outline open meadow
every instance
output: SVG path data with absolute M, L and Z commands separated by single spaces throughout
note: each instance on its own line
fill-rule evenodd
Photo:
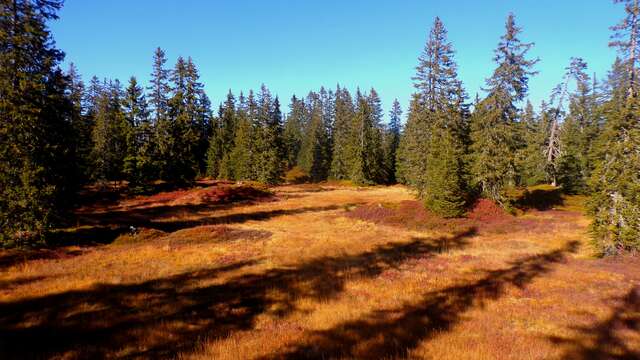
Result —
M 35 251 L 3 250 L 0 254 L 0 359 L 66 358 L 297 359 L 301 358 L 568 359 L 631 359 L 640 357 L 640 257 L 595 258 L 586 231 L 589 221 L 583 214 L 583 197 L 562 195 L 548 186 L 519 194 L 517 216 L 508 215 L 487 200 L 480 200 L 464 219 L 443 220 L 427 212 L 404 186 L 362 188 L 334 183 L 256 188 L 243 184 L 207 182 L 189 190 L 167 191 L 148 196 L 91 199 L 78 212 L 75 226 L 55 234 L 58 247 Z

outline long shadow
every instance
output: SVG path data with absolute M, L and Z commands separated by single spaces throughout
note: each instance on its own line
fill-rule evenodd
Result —
M 0 271 L 4 271 L 13 266 L 22 263 L 34 260 L 44 260 L 68 258 L 82 255 L 84 251 L 72 249 L 29 249 L 27 250 L 7 250 L 0 253 Z
M 250 221 L 262 221 L 277 217 L 295 215 L 313 212 L 319 212 L 336 210 L 344 208 L 348 206 L 353 206 L 354 204 L 346 205 L 334 205 L 315 207 L 306 207 L 290 209 L 281 209 L 261 211 L 257 211 L 245 213 L 236 213 L 218 216 L 205 217 L 197 220 L 171 221 L 164 222 L 154 221 L 145 223 L 145 226 L 153 228 L 167 232 L 171 232 L 196 226 L 207 225 L 232 224 L 238 224 Z
M 0 291 L 6 290 L 10 290 L 15 287 L 28 284 L 42 280 L 48 278 L 45 276 L 33 276 L 29 277 L 24 277 L 12 280 L 0 280 Z
M 306 207 L 290 209 L 281 209 L 206 216 L 193 220 L 174 220 L 162 221 L 162 219 L 173 214 L 179 214 L 183 213 L 194 214 L 204 211 L 231 209 L 234 205 L 229 205 L 186 205 L 165 207 L 165 206 L 114 212 L 84 216 L 82 224 L 88 227 L 69 230 L 59 230 L 49 235 L 48 242 L 50 247 L 57 247 L 75 245 L 91 245 L 112 243 L 117 237 L 131 231 L 131 227 L 136 228 L 141 227 L 155 229 L 167 232 L 172 232 L 191 227 L 206 225 L 226 225 L 244 223 L 248 221 L 262 221 L 281 216 L 294 215 L 312 212 L 318 212 L 342 209 L 348 205 L 334 205 L 318 207 Z
M 479 280 L 466 284 L 449 287 L 441 290 L 427 292 L 419 302 L 407 305 L 391 310 L 379 310 L 372 312 L 358 320 L 342 323 L 328 330 L 311 333 L 309 341 L 291 346 L 281 353 L 271 355 L 266 359 L 306 359 L 355 358 L 408 358 L 410 351 L 418 346 L 423 341 L 427 341 L 450 329 L 454 325 L 461 321 L 463 313 L 472 309 L 484 307 L 487 302 L 501 297 L 508 286 L 524 287 L 534 279 L 551 270 L 553 264 L 563 260 L 565 253 L 574 252 L 578 243 L 572 242 L 565 247 L 545 254 L 527 257 L 513 262 L 508 269 L 489 271 Z
M 354 255 L 320 257 L 302 264 L 272 269 L 262 273 L 251 273 L 229 277 L 224 283 L 216 283 L 216 278 L 224 273 L 253 265 L 251 261 L 234 264 L 219 268 L 190 272 L 167 278 L 125 285 L 103 284 L 87 289 L 0 304 L 0 358 L 35 358 L 65 356 L 84 358 L 161 358 L 172 357 L 181 352 L 193 351 L 201 337 L 214 338 L 253 328 L 256 317 L 261 314 L 285 316 L 297 310 L 296 301 L 302 298 L 319 300 L 334 298 L 342 292 L 347 281 L 356 278 L 371 278 L 410 259 L 433 256 L 447 249 L 464 247 L 467 243 L 466 238 L 475 234 L 470 230 L 450 238 L 416 239 L 408 243 L 383 245 L 370 251 Z
M 640 286 L 635 286 L 625 296 L 613 300 L 617 305 L 612 308 L 612 315 L 608 318 L 591 326 L 573 327 L 579 334 L 573 338 L 550 337 L 550 341 L 555 344 L 566 348 L 562 357 L 564 359 L 610 359 L 623 360 L 640 359 L 640 347 L 633 348 L 622 338 L 621 333 L 635 333 L 636 340 L 640 335 Z
M 514 205 L 518 208 L 525 210 L 533 209 L 541 211 L 552 209 L 553 207 L 560 206 L 564 204 L 563 194 L 560 188 L 554 188 L 552 189 L 535 189 L 532 191 L 525 190 L 524 194 L 516 200 Z

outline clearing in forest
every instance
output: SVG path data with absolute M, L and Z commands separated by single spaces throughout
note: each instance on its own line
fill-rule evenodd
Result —
M 259 190 L 248 185 L 209 183 L 190 190 L 165 192 L 145 197 L 116 197 L 108 201 L 89 203 L 78 212 L 77 226 L 57 233 L 60 247 L 32 252 L 0 251 L 0 358 L 60 357 L 71 358 L 299 359 L 304 358 L 444 358 L 453 359 L 640 358 L 640 258 L 630 258 L 593 259 L 586 229 L 589 221 L 582 213 L 582 198 L 561 196 L 552 189 L 538 189 L 520 196 L 520 211 L 513 217 L 488 202 L 478 202 L 465 219 L 442 220 L 425 211 L 404 186 L 359 188 L 333 184 L 285 186 Z

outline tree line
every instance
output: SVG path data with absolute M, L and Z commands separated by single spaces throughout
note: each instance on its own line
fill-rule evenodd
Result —
M 154 52 L 149 85 L 145 87 L 132 76 L 125 86 L 117 80 L 92 78 L 86 85 L 73 64 L 66 72 L 59 69 L 64 56 L 54 45 L 46 23 L 57 18 L 62 0 L 0 0 L 0 196 L 0 243 L 10 247 L 44 239 L 46 232 L 65 218 L 81 185 L 127 180 L 130 191 L 142 192 L 158 180 L 177 185 L 188 185 L 198 177 L 280 183 L 290 174 L 301 174 L 306 181 L 347 180 L 363 185 L 403 183 L 411 187 L 429 210 L 443 217 L 461 217 L 477 197 L 490 198 L 508 209 L 512 206 L 506 191 L 511 187 L 551 183 L 566 192 L 590 195 L 588 210 L 594 220 L 591 227 L 595 244 L 604 255 L 640 249 L 640 138 L 638 106 L 638 0 L 616 1 L 624 3 L 625 17 L 614 29 L 611 45 L 621 50 L 605 80 L 598 80 L 581 57 L 571 59 L 561 80 L 548 101 L 536 108 L 527 100 L 530 77 L 535 76 L 538 59 L 528 56 L 533 43 L 523 42 L 514 14 L 509 15 L 494 54 L 495 69 L 486 82 L 482 96 L 471 101 L 459 77 L 454 48 L 443 22 L 436 17 L 421 55 L 413 79 L 415 89 L 407 110 L 406 123 L 402 128 L 402 105 L 395 100 L 386 122 L 377 90 L 351 92 L 340 85 L 292 97 L 285 114 L 278 98 L 264 85 L 256 92 L 229 93 L 215 112 L 193 59 L 180 57 L 170 69 L 163 49 Z

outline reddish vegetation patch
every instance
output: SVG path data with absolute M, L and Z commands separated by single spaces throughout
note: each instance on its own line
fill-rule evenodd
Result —
M 470 219 L 479 221 L 484 222 L 492 222 L 510 220 L 512 219 L 512 216 L 508 214 L 505 210 L 492 201 L 487 199 L 479 199 L 472 207 L 466 216 Z
M 444 219 L 433 214 L 426 210 L 420 202 L 416 201 L 402 201 L 401 203 L 392 205 L 375 204 L 359 206 L 345 215 L 350 218 L 368 221 L 379 224 L 405 227 L 410 229 L 423 230 L 448 230 L 461 231 L 468 230 L 470 224 L 464 219 Z
M 360 206 L 345 215 L 350 218 L 368 221 L 375 223 L 401 227 L 418 230 L 431 230 L 453 232 L 460 232 L 472 229 L 493 233 L 506 233 L 516 231 L 540 231 L 542 226 L 548 229 L 561 224 L 532 218 L 519 218 L 509 214 L 496 204 L 489 200 L 483 199 L 477 202 L 470 210 L 466 218 L 446 219 L 429 212 L 419 201 L 404 201 L 398 204 L 372 204 Z
M 232 185 L 223 183 L 208 187 L 174 191 L 168 192 L 164 192 L 149 196 L 136 198 L 126 202 L 124 205 L 128 207 L 144 207 L 167 206 L 183 205 L 218 204 L 226 204 L 234 202 L 256 200 L 264 200 L 272 197 L 272 193 L 265 187 L 259 187 L 248 185 Z

